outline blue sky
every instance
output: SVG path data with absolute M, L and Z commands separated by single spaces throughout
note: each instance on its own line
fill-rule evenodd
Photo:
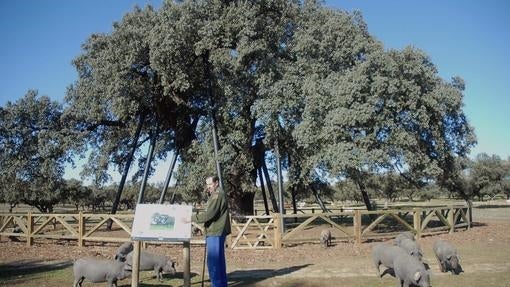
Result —
M 506 126 L 510 121 L 510 55 L 510 1 L 502 0 L 483 1 L 479 0 L 429 0 L 425 1 L 411 0 L 343 0 L 325 2 L 326 6 L 352 11 L 356 8 L 362 12 L 371 34 L 384 43 L 385 47 L 401 49 L 409 44 L 421 49 L 429 55 L 444 79 L 449 79 L 453 76 L 460 76 L 466 81 L 465 104 L 464 110 L 477 135 L 478 144 L 472 151 L 472 156 L 482 152 L 499 155 L 504 159 L 510 157 L 510 131 Z M 19 0 L 15 1 L 0 1 L 0 62 L 3 66 L 0 70 L 0 105 L 4 106 L 7 101 L 15 101 L 31 89 L 37 89 L 40 95 L 47 95 L 58 101 L 62 101 L 67 86 L 76 79 L 76 73 L 71 64 L 72 59 L 80 53 L 81 45 L 91 33 L 111 32 L 112 23 L 119 20 L 137 4 L 142 7 L 148 4 L 159 7 L 162 1 L 110 0 Z M 163 179 L 167 169 L 162 166 L 155 178 Z
M 326 1 L 327 6 L 344 9 L 350 11 L 357 9 L 362 12 L 370 33 L 383 43 L 388 48 L 402 49 L 409 44 L 426 52 L 436 66 L 442 78 L 450 80 L 452 76 L 461 76 L 466 82 L 464 105 L 464 111 L 477 136 L 478 145 L 472 149 L 471 156 L 484 152 L 490 155 L 495 154 L 505 159 L 510 158 L 510 130 L 507 126 L 510 122 L 510 28 L 510 1 L 500 0 L 485 1 L 477 0 L 388 0 L 384 1 L 370 0 L 343 0 L 339 1 Z

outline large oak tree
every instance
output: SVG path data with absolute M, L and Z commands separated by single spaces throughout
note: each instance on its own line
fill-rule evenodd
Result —
M 440 78 L 434 65 L 425 53 L 411 46 L 402 50 L 387 50 L 369 34 L 361 14 L 329 9 L 314 1 L 214 1 L 166 1 L 160 9 L 135 9 L 114 25 L 112 33 L 92 35 L 83 46 L 83 51 L 74 62 L 79 74 L 78 80 L 69 88 L 65 114 L 77 153 L 92 152 L 85 173 L 95 174 L 99 183 L 107 179 L 106 170 L 112 164 L 121 169 L 127 165 L 130 152 L 135 147 L 137 157 L 143 162 L 142 146 L 150 139 L 157 140 L 156 156 L 164 160 L 170 151 L 181 154 L 178 175 L 179 190 L 186 200 L 197 200 L 202 192 L 204 176 L 215 171 L 211 131 L 216 124 L 220 145 L 219 156 L 226 188 L 235 211 L 251 213 L 256 179 L 257 155 L 253 151 L 256 140 L 263 139 L 266 148 L 279 151 L 288 173 L 293 196 L 307 188 L 315 191 L 331 178 L 349 178 L 359 186 L 367 208 L 371 208 L 365 181 L 367 175 L 382 172 L 397 172 L 416 188 L 433 179 L 448 185 L 448 179 L 459 175 L 454 167 L 459 158 L 465 157 L 474 143 L 474 134 L 462 111 L 464 82 L 458 77 L 448 82 Z M 140 127 L 140 141 L 135 135 Z

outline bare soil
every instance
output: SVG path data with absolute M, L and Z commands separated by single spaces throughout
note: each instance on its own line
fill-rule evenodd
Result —
M 396 280 L 389 275 L 380 279 L 376 277 L 375 269 L 370 260 L 370 251 L 375 242 L 368 242 L 358 246 L 351 243 L 336 242 L 330 248 L 323 248 L 318 244 L 306 244 L 283 248 L 279 250 L 233 250 L 227 249 L 226 253 L 230 286 L 298 286 L 305 287 L 320 286 L 324 287 L 343 286 L 395 286 Z M 509 286 L 510 276 L 510 206 L 488 206 L 484 208 L 476 208 L 473 213 L 474 223 L 471 229 L 448 234 L 443 234 L 421 238 L 420 243 L 425 255 L 423 260 L 429 264 L 434 286 Z M 36 242 L 34 246 L 29 247 L 23 242 L 12 242 L 3 236 L 0 241 L 0 271 L 5 274 L 0 275 L 0 286 L 33 286 L 15 284 L 14 276 L 22 277 L 31 270 L 44 266 L 52 266 L 56 268 L 66 268 L 62 279 L 69 287 L 72 283 L 72 271 L 70 267 L 72 260 L 81 257 L 93 257 L 112 258 L 118 244 L 77 247 L 74 242 L 61 241 L 47 242 Z M 458 276 L 441 273 L 432 251 L 432 244 L 439 239 L 446 239 L 456 245 L 462 257 L 461 262 L 465 272 Z M 204 251 L 203 246 L 191 245 L 191 265 L 193 286 L 200 286 Z M 158 246 L 150 245 L 148 249 L 172 257 L 182 264 L 182 247 L 178 245 L 164 245 Z M 147 286 L 168 286 L 170 285 L 152 285 L 151 272 L 141 279 L 146 282 Z M 174 279 L 169 284 L 173 286 L 181 286 L 183 281 Z M 123 280 L 118 286 L 129 286 L 129 280 Z M 42 284 L 37 286 L 60 286 L 51 284 L 51 279 L 47 279 L 48 285 Z M 83 286 L 104 286 L 104 284 L 89 284 Z M 180 267 L 177 276 L 182 275 Z

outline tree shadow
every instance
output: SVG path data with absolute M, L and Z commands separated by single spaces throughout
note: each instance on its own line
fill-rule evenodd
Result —
M 232 272 L 228 274 L 229 282 L 229 287 L 241 286 L 245 286 L 259 282 L 267 279 L 292 273 L 311 265 L 313 264 L 306 264 L 302 265 L 294 266 L 278 269 L 260 269 L 240 270 Z
M 306 264 L 304 265 L 295 266 L 278 269 L 261 269 L 239 270 L 231 272 L 228 275 L 229 287 L 235 287 L 248 286 L 267 279 L 292 273 L 313 264 Z M 166 287 L 170 286 L 179 287 L 183 286 L 183 272 L 178 272 L 173 275 L 163 276 L 169 279 L 178 279 L 177 282 L 170 282 L 166 280 L 163 282 L 142 282 L 138 285 L 141 287 Z M 191 286 L 201 286 L 201 275 L 193 272 L 192 271 L 191 276 L 192 281 Z M 205 285 L 203 286 L 210 286 L 210 281 L 206 276 Z M 132 285 L 119 285 L 119 287 L 127 287 Z
M 510 205 L 508 204 L 498 204 L 496 203 L 494 204 L 480 205 L 473 208 L 481 209 L 485 209 L 502 208 L 510 208 Z
M 471 228 L 476 227 L 488 226 L 488 224 L 483 222 L 473 221 L 471 224 Z
M 73 265 L 73 261 L 69 260 L 68 261 L 48 262 L 48 260 L 18 260 L 0 264 L 0 280 L 8 280 L 23 276 L 23 277 L 48 272 L 59 270 L 67 268 L 72 265 Z
M 163 281 L 159 282 L 155 276 L 151 270 L 150 275 L 146 276 L 142 276 L 140 272 L 140 279 L 147 282 L 139 282 L 139 287 L 160 287 L 179 286 L 183 286 L 183 282 L 184 274 L 183 272 L 177 272 L 174 274 L 163 274 Z M 197 276 L 201 276 L 197 273 L 191 272 L 189 277 L 192 279 Z M 132 284 L 122 285 L 118 284 L 119 287 L 128 287 Z M 193 283 L 190 285 L 194 286 L 195 284 Z

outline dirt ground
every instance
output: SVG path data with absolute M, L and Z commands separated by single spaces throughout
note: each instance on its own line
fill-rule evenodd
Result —
M 322 248 L 317 244 L 307 244 L 288 247 L 278 250 L 226 250 L 229 280 L 229 286 L 286 286 L 307 287 L 320 286 L 324 287 L 343 286 L 396 286 L 396 280 L 388 275 L 380 279 L 376 277 L 375 269 L 371 262 L 370 251 L 375 242 L 363 243 L 360 247 L 350 243 L 336 242 L 329 248 Z M 510 205 L 474 209 L 473 215 L 474 221 L 473 228 L 451 234 L 444 234 L 424 237 L 420 241 L 424 254 L 424 261 L 429 264 L 432 278 L 433 286 L 510 286 Z M 35 286 L 37 285 L 19 285 L 16 278 L 21 278 L 41 266 L 54 266 L 57 270 L 60 266 L 63 271 L 61 282 L 69 282 L 63 286 L 70 286 L 72 282 L 71 260 L 81 257 L 101 257 L 112 258 L 118 245 L 91 245 L 84 247 L 76 247 L 74 242 L 61 241 L 56 244 L 37 243 L 31 247 L 22 242 L 12 242 L 3 236 L 0 242 L 0 271 L 5 272 L 0 278 L 0 286 Z M 440 238 L 448 240 L 457 246 L 462 257 L 461 262 L 465 272 L 458 276 L 441 273 L 432 251 L 432 244 Z M 204 248 L 199 245 L 191 245 L 191 265 L 193 286 L 200 286 Z M 160 253 L 164 253 L 182 263 L 182 247 L 174 245 L 151 246 L 147 249 Z M 182 286 L 182 280 L 173 279 L 166 285 L 152 285 L 151 273 L 142 275 L 142 286 Z M 44 280 L 38 286 L 53 286 L 50 279 Z M 119 286 L 130 286 L 127 279 L 120 282 Z M 177 269 L 177 277 L 182 276 L 182 264 Z M 104 284 L 87 284 L 83 286 L 104 286 Z M 204 285 L 209 287 L 209 281 Z

